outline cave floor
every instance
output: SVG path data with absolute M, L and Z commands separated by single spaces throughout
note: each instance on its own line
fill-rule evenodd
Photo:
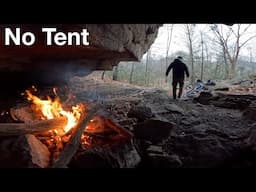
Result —
M 175 134 L 171 135 L 168 140 L 159 144 L 168 155 L 174 155 L 179 158 L 179 162 L 183 162 L 180 167 L 251 167 L 255 166 L 255 154 L 252 149 L 252 143 L 248 143 L 248 139 L 253 129 L 256 129 L 256 125 L 254 121 L 243 118 L 242 111 L 238 110 L 221 108 L 210 105 L 204 105 L 196 103 L 191 100 L 179 100 L 175 101 L 167 95 L 166 91 L 159 89 L 151 89 L 118 82 L 96 80 L 88 77 L 86 78 L 74 78 L 71 82 L 72 93 L 76 95 L 77 100 L 81 101 L 96 100 L 102 102 L 114 120 L 124 127 L 133 132 L 135 127 L 139 120 L 134 117 L 128 117 L 127 115 L 131 108 L 139 106 L 150 108 L 154 118 L 163 121 L 172 122 L 176 124 Z M 161 131 L 161 126 L 158 130 Z

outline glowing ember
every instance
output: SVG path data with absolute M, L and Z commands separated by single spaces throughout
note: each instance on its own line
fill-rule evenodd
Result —
M 71 111 L 68 111 L 64 110 L 60 101 L 60 99 L 57 95 L 57 92 L 55 87 L 53 90 L 54 94 L 57 96 L 53 101 L 48 95 L 47 100 L 43 100 L 38 97 L 34 95 L 28 90 L 26 90 L 27 98 L 28 100 L 33 102 L 35 104 L 36 110 L 42 111 L 43 119 L 51 119 L 63 116 L 67 117 L 67 123 L 65 127 L 63 129 L 66 134 L 69 130 L 70 130 L 77 124 L 79 119 L 80 119 L 81 113 L 81 109 L 82 109 L 80 105 L 73 106 Z

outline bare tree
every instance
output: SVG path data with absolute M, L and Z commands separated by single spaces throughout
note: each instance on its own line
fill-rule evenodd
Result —
M 194 55 L 193 42 L 194 38 L 195 26 L 197 25 L 193 24 L 186 24 L 185 27 L 186 34 L 188 42 L 189 51 L 189 55 L 191 64 L 191 83 L 194 83 L 195 82 L 194 69 Z
M 166 63 L 165 70 L 167 70 L 169 62 L 168 59 L 170 48 L 170 46 L 171 44 L 173 31 L 174 25 L 173 23 L 172 26 L 171 24 L 169 28 L 168 26 L 166 27 L 167 31 L 167 40 L 166 55 Z M 165 82 L 167 82 L 167 78 L 165 75 Z
M 203 33 L 204 32 L 200 31 L 201 43 L 201 73 L 200 71 L 201 75 L 200 75 L 202 82 L 203 80 L 204 66 L 204 46 Z
M 252 69 L 251 73 L 254 74 L 255 72 L 255 66 L 252 61 L 252 47 L 249 47 L 247 48 L 249 52 L 250 57 L 249 55 L 249 61 L 251 68 L 252 66 L 251 71 Z
M 130 84 L 132 84 L 133 77 L 134 69 L 134 61 L 132 64 L 130 76 L 129 81 Z
M 164 68 L 163 65 L 163 61 L 161 58 L 160 63 L 160 74 L 162 78 L 163 75 L 164 77 L 163 68 Z M 163 79 L 161 78 L 160 83 L 161 88 L 163 84 Z M 165 78 L 165 82 L 167 82 L 167 78 Z
M 118 79 L 118 71 L 119 73 L 118 69 L 118 65 L 114 67 L 113 72 L 113 80 L 117 81 Z
M 101 78 L 103 81 L 104 79 L 105 73 L 105 69 L 102 73 Z
M 216 63 L 215 72 L 214 71 L 214 76 L 217 80 L 219 71 L 220 68 L 220 64 L 218 63 Z
M 256 35 L 251 35 L 246 38 L 242 40 L 241 40 L 247 33 L 251 25 L 250 24 L 245 26 L 243 30 L 240 23 L 229 27 L 226 26 L 227 30 L 225 31 L 224 27 L 225 26 L 216 24 L 211 26 L 211 28 L 218 40 L 219 45 L 221 45 L 223 50 L 225 61 L 228 60 L 230 64 L 229 78 L 231 78 L 231 79 L 236 77 L 236 72 L 237 64 L 240 52 L 242 47 L 246 45 L 250 40 L 256 37 Z
M 149 49 L 147 53 L 146 60 L 146 64 L 145 77 L 145 85 L 148 85 L 149 81 L 148 74 L 149 76 L 148 71 L 148 66 L 151 52 L 150 49 Z

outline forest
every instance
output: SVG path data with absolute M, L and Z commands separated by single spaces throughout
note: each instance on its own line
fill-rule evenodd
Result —
M 178 56 L 183 56 L 184 62 L 188 65 L 191 75 L 186 83 L 193 83 L 198 79 L 203 81 L 212 80 L 235 80 L 254 79 L 256 71 L 255 63 L 254 44 L 256 29 L 253 24 L 235 24 L 231 26 L 222 24 L 165 24 L 159 31 L 156 41 L 145 54 L 140 62 L 122 62 L 111 71 L 102 72 L 102 78 L 107 77 L 112 79 L 137 85 L 155 87 L 166 87 L 171 80 L 166 81 L 165 72 L 170 63 Z M 158 39 L 162 39 L 162 41 L 157 42 Z

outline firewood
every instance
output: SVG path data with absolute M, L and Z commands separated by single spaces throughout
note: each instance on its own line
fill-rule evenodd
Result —
M 28 123 L 0 123 L 0 136 L 14 136 L 26 134 L 35 134 L 44 132 L 55 129 L 61 129 L 65 126 L 67 122 L 67 118 L 65 117 L 61 117 L 57 118 L 48 120 L 38 120 Z
M 81 138 L 85 128 L 90 121 L 97 113 L 101 108 L 100 106 L 96 106 L 96 105 L 92 107 L 91 108 L 87 113 L 88 114 L 82 113 L 81 118 L 81 120 L 74 129 L 74 132 L 70 140 L 66 145 L 63 150 L 59 155 L 53 162 L 51 168 L 67 168 L 67 166 L 76 152 L 78 148 L 81 141 Z
M 104 118 L 105 125 L 114 130 L 122 136 L 126 138 L 128 140 L 130 140 L 133 136 L 133 134 L 129 131 L 125 129 L 120 126 L 119 127 L 116 123 L 112 122 L 109 118 Z
M 16 121 L 20 121 L 26 123 L 31 122 L 35 120 L 35 113 L 33 113 L 33 111 L 31 107 L 32 106 L 23 106 L 21 107 L 14 107 L 10 109 L 10 114 L 13 120 Z
M 24 137 L 26 137 L 28 145 L 29 145 L 29 149 L 31 157 L 31 159 L 32 163 L 40 167 L 40 168 L 44 168 L 48 167 L 50 160 L 50 153 L 47 147 L 39 140 L 33 135 L 29 134 L 28 134 Z

